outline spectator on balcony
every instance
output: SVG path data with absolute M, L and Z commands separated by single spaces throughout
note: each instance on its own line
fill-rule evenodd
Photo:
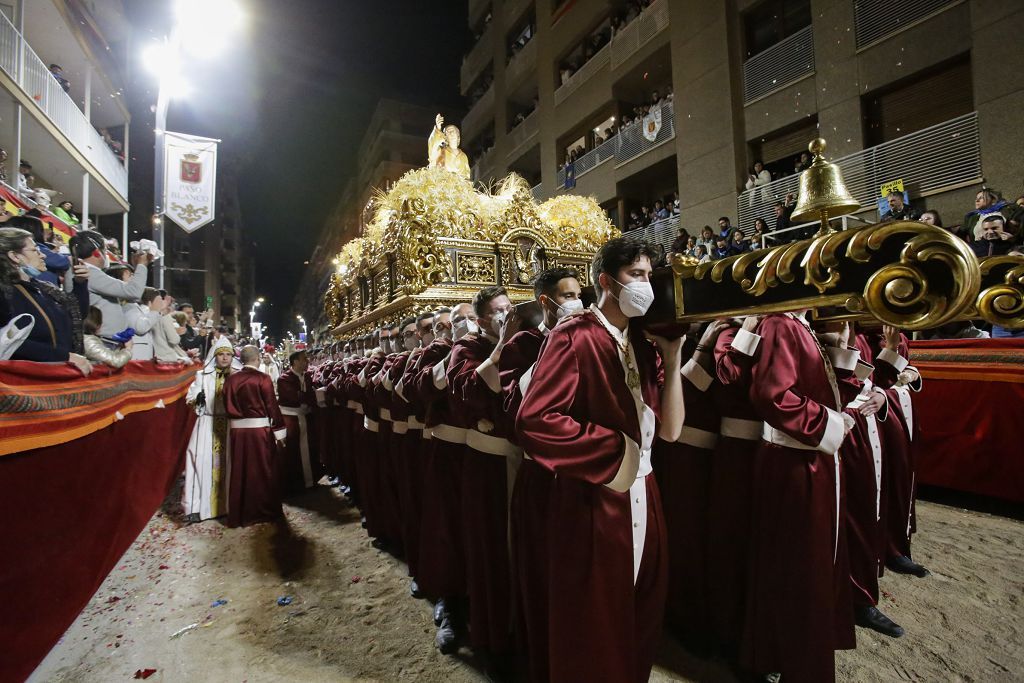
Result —
M 1004 255 L 1009 253 L 1015 244 L 1015 237 L 1007 228 L 1005 217 L 1000 213 L 994 212 L 983 216 L 975 227 L 974 240 L 971 244 L 972 249 L 980 257 L 987 256 Z
M 19 172 L 17 190 L 22 194 L 27 196 L 32 194 L 33 191 L 31 186 L 34 181 L 32 173 L 32 166 L 26 161 L 22 159 L 19 164 Z
M 918 219 L 922 222 L 939 227 L 944 227 L 942 221 L 941 217 L 938 211 L 929 209 L 923 212 Z
M 671 245 L 670 249 L 671 253 L 686 254 L 692 246 L 691 242 L 695 242 L 694 238 L 690 236 L 688 232 L 685 228 L 680 226 L 678 230 L 677 235 Z
M 764 186 L 771 182 L 771 174 L 764 166 L 761 160 L 755 161 L 751 170 L 748 174 L 748 178 L 745 184 L 746 190 L 751 190 L 757 187 Z
M 680 213 L 680 203 L 679 196 L 678 192 L 673 192 L 673 200 L 671 210 L 671 214 L 678 216 Z
M 887 195 L 887 199 L 889 208 L 880 218 L 880 222 L 903 220 L 917 220 L 919 213 L 910 206 L 905 200 L 904 193 L 897 191 L 892 191 Z
M 714 231 L 710 226 L 706 225 L 702 228 L 700 238 L 697 242 L 704 247 L 705 253 L 710 255 L 711 251 L 715 248 L 716 243 Z
M 65 93 L 68 93 L 70 88 L 70 83 L 64 76 L 62 67 L 57 64 L 50 64 L 49 67 L 50 72 L 54 78 L 60 85 Z
M 100 233 L 81 231 L 71 241 L 71 251 L 88 269 L 89 303 L 101 310 L 103 317 L 103 325 L 102 334 L 106 336 L 114 335 L 127 327 L 121 301 L 138 301 L 145 287 L 148 274 L 148 265 L 153 261 L 150 254 L 137 253 L 132 256 L 131 262 L 135 271 L 129 280 L 123 282 L 106 274 L 103 269 L 110 266 L 103 237 Z
M 648 226 L 653 222 L 654 218 L 652 213 L 650 207 L 646 205 L 641 205 L 641 218 L 643 226 Z
M 694 245 L 692 256 L 700 263 L 705 263 L 711 260 L 709 255 L 703 243 L 698 242 Z
M 696 236 L 688 236 L 686 246 L 685 255 L 693 257 L 695 254 L 698 243 Z
M 962 227 L 966 235 L 973 236 L 977 239 L 978 232 L 977 227 L 982 216 L 997 212 L 1004 216 L 1005 222 L 1005 230 L 1015 236 L 1019 236 L 1021 232 L 1021 223 L 1024 216 L 1024 209 L 1014 203 L 1009 202 L 1002 198 L 999 192 L 990 188 L 983 188 L 977 192 L 975 202 L 975 210 L 965 215 Z
M 627 230 L 635 230 L 643 227 L 642 220 L 639 213 L 636 209 L 630 210 L 630 215 L 629 219 L 627 223 Z
M 154 359 L 159 363 L 187 363 L 191 360 L 187 353 L 180 347 L 181 334 L 184 330 L 185 314 L 178 312 L 170 313 L 172 298 L 166 296 L 164 309 L 161 313 L 160 319 L 153 331 L 153 337 Z
M 768 231 L 767 223 L 762 218 L 757 218 L 754 222 L 754 231 L 750 239 L 750 249 L 755 250 L 766 247 L 766 235 Z
M 775 225 L 774 230 L 777 231 L 785 230 L 791 227 L 791 216 L 795 208 L 795 199 L 793 193 L 786 194 L 785 201 L 776 201 L 774 205 Z M 784 233 L 780 238 L 785 241 L 792 241 L 798 237 L 790 233 Z
M 130 340 L 114 349 L 98 336 L 102 323 L 102 314 L 98 308 L 90 307 L 87 315 L 83 320 L 84 342 L 85 356 L 91 363 L 106 365 L 116 369 L 125 366 L 133 357 L 132 350 L 134 342 Z
M 798 174 L 810 167 L 811 163 L 810 154 L 806 151 L 794 158 L 794 174 Z
M 166 306 L 165 297 L 161 294 L 161 290 L 146 286 L 138 302 L 127 302 L 123 304 L 123 309 L 126 325 L 134 330 L 135 334 L 132 355 L 133 360 L 149 361 L 153 359 L 154 353 L 153 331 L 160 322 L 161 312 Z
M 668 219 L 670 215 L 669 211 L 665 207 L 661 200 L 656 200 L 655 202 L 653 214 L 655 220 L 659 220 Z
M 59 288 L 39 280 L 34 276 L 45 269 L 45 262 L 31 234 L 19 228 L 0 228 L 0 316 L 0 326 L 5 325 L 16 316 L 27 313 L 32 316 L 35 322 L 29 335 L 12 355 L 11 359 L 47 362 L 71 362 L 84 374 L 91 372 L 91 366 L 83 354 L 81 318 L 88 308 L 84 268 L 76 267 L 74 274 L 74 299 Z
M 60 286 L 61 279 L 71 266 L 71 261 L 68 256 L 59 252 L 59 247 L 53 243 L 53 233 L 49 226 L 36 217 L 27 215 L 21 216 L 11 216 L 4 205 L 0 205 L 0 225 L 6 227 L 21 228 L 30 232 L 44 258 L 46 269 L 34 277 L 55 286 Z
M 712 259 L 715 260 L 725 258 L 733 254 L 730 245 L 730 239 L 720 235 L 716 239 L 716 245 L 711 254 Z
M 733 235 L 738 229 L 734 226 L 731 225 L 730 217 L 723 216 L 718 219 L 718 226 L 719 230 L 716 236 L 722 238 L 726 241 L 726 245 L 731 243 Z
M 751 250 L 751 243 L 741 231 L 737 230 L 733 235 L 733 237 L 729 245 L 730 254 L 737 254 L 744 253 Z
M 6 162 L 8 155 L 6 149 L 0 148 L 0 182 L 7 184 L 8 178 L 7 180 Z
M 79 225 L 80 220 L 73 212 L 73 203 L 65 200 L 53 209 L 54 215 L 68 225 L 73 227 Z

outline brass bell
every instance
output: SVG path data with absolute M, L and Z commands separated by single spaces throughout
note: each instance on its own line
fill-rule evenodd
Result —
M 813 156 L 812 165 L 801 173 L 798 202 L 791 217 L 793 224 L 821 220 L 820 235 L 829 232 L 828 218 L 849 214 L 859 209 L 860 205 L 849 193 L 843 180 L 841 170 L 837 165 L 827 162 L 822 155 L 826 148 L 826 141 L 822 138 L 816 138 L 809 143 L 808 148 Z

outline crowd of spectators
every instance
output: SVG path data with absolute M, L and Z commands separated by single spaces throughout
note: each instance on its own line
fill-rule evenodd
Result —
M 608 23 L 601 26 L 585 37 L 582 42 L 559 63 L 559 85 L 565 84 L 581 68 L 603 48 L 613 40 L 616 34 L 638 17 L 651 5 L 652 0 L 629 0 L 622 9 L 611 15 Z
M 95 363 L 121 368 L 130 360 L 183 365 L 203 360 L 210 344 L 228 329 L 214 326 L 211 310 L 198 316 L 190 304 L 177 301 L 165 291 L 145 286 L 154 254 L 144 249 L 133 254 L 129 264 L 111 250 L 110 241 L 98 232 L 80 230 L 67 245 L 54 239 L 46 224 L 29 216 L 10 216 L 6 209 L 0 209 L 0 320 L 0 359 L 72 363 L 84 376 L 90 373 Z
M 670 85 L 661 90 L 653 90 L 647 102 L 635 105 L 631 109 L 625 110 L 617 120 L 613 118 L 611 125 L 602 129 L 598 128 L 593 131 L 593 135 L 586 135 L 583 141 L 567 149 L 563 167 L 574 162 L 582 155 L 607 142 L 620 133 L 642 124 L 643 120 L 651 112 L 673 101 L 673 93 Z

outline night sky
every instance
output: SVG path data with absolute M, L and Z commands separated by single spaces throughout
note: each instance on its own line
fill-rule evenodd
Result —
M 455 109 L 464 107 L 458 89 L 460 60 L 468 46 L 465 0 L 399 0 L 387 3 L 322 0 L 239 0 L 247 16 L 245 29 L 215 61 L 198 64 L 186 74 L 193 94 L 187 100 L 171 102 L 168 129 L 222 139 L 221 159 L 237 159 L 243 228 L 255 244 L 257 292 L 273 303 L 259 318 L 278 335 L 320 228 L 355 168 L 355 152 L 377 101 L 385 97 Z M 139 69 L 130 75 L 129 101 L 133 114 L 132 147 L 132 228 L 146 229 L 152 205 L 152 106 L 156 98 L 156 79 Z M 134 29 L 135 53 L 160 30 L 171 2 L 126 3 Z M 432 122 L 424 121 L 425 136 Z

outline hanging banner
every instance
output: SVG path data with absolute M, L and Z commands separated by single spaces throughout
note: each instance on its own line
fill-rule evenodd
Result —
M 164 214 L 187 232 L 191 233 L 214 220 L 216 185 L 216 160 L 218 140 L 167 131 L 164 135 L 165 144 L 164 153 L 165 164 L 164 173 Z
M 650 112 L 643 119 L 643 135 L 651 142 L 655 141 L 661 128 L 662 122 L 662 112 L 660 107 Z

